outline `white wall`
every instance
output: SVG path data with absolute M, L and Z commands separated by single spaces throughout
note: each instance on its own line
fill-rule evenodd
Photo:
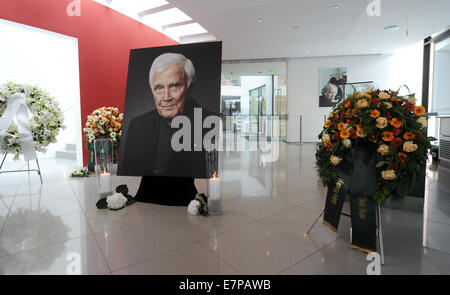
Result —
M 332 108 L 319 108 L 319 68 L 324 67 L 335 67 L 348 66 L 348 82 L 374 81 L 375 87 L 383 89 L 396 89 L 405 83 L 418 99 L 418 105 L 421 101 L 422 81 L 423 47 L 422 42 L 395 54 L 387 55 L 346 56 L 290 59 L 288 63 L 288 97 L 287 106 L 289 118 L 287 124 L 287 142 L 300 142 L 300 132 L 302 131 L 301 142 L 318 142 L 317 136 L 322 129 L 323 116 L 329 114 Z M 301 123 L 303 127 L 300 131 L 300 115 L 304 116 Z
M 81 124 L 79 84 L 78 40 L 75 38 L 28 26 L 0 19 L 0 34 L 2 41 L 0 45 L 0 84 L 9 81 L 20 83 L 36 84 L 54 96 L 59 103 L 64 115 L 66 129 L 61 132 L 57 139 L 57 143 L 49 145 L 48 152 L 44 155 L 38 155 L 39 158 L 54 157 L 56 149 L 64 149 L 66 143 L 77 143 L 77 157 L 81 166 L 82 162 Z

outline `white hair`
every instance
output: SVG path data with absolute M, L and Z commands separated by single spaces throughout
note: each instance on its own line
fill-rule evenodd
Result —
M 195 69 L 193 64 L 190 59 L 187 59 L 184 55 L 176 53 L 165 53 L 160 55 L 154 60 L 150 69 L 149 75 L 149 79 L 150 85 L 153 89 L 153 84 L 152 80 L 155 73 L 163 71 L 167 68 L 168 65 L 173 64 L 178 64 L 183 67 L 184 71 L 184 77 L 186 81 L 188 87 L 190 87 L 191 83 L 195 81 Z

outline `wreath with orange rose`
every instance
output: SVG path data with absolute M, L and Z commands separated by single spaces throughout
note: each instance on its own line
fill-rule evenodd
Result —
M 416 101 L 414 94 L 400 96 L 397 91 L 370 90 L 364 93 L 356 92 L 348 96 L 347 99 L 335 106 L 329 116 L 319 137 L 321 141 L 316 152 L 316 165 L 319 176 L 326 187 L 336 180 L 336 169 L 346 154 L 362 141 L 369 143 L 377 159 L 376 167 L 377 171 L 375 200 L 380 204 L 389 196 L 398 197 L 404 197 L 409 191 L 415 187 L 417 181 L 424 171 L 431 143 L 435 138 L 426 136 L 427 119 L 424 115 L 426 111 L 424 107 L 415 105 Z

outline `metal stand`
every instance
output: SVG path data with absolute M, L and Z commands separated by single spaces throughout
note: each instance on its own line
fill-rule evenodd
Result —
M 376 214 L 377 234 L 379 247 L 381 259 L 381 264 L 384 265 L 384 253 L 383 236 L 382 232 L 381 213 L 381 208 L 377 203 L 376 208 Z M 313 228 L 317 223 L 324 213 L 326 209 L 323 209 L 319 216 L 316 218 L 314 222 L 306 232 L 303 236 L 307 236 L 310 233 Z M 351 244 L 352 234 L 352 228 L 350 228 L 350 242 Z M 348 217 L 352 217 L 350 215 L 343 213 L 341 214 Z
M 2 168 L 4 164 L 5 160 L 7 156 L 7 153 L 5 153 L 5 154 L 2 161 L 0 165 L 0 174 L 5 173 L 24 172 L 28 172 L 28 174 L 33 171 L 37 172 L 39 175 L 41 183 L 43 183 L 42 177 L 39 164 L 37 157 L 36 159 L 37 169 L 30 169 L 29 165 L 29 161 L 27 161 L 27 169 L 25 170 L 15 170 L 1 171 Z

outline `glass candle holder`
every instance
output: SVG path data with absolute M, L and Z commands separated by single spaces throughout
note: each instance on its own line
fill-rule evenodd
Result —
M 97 188 L 100 198 L 106 197 L 112 193 L 112 189 L 113 161 L 113 143 L 112 139 L 108 138 L 99 138 L 94 141 L 95 172 L 97 177 Z
M 212 176 L 208 181 L 208 213 L 211 214 L 221 214 L 222 212 L 222 180 L 218 177 L 216 172 L 214 172 Z

